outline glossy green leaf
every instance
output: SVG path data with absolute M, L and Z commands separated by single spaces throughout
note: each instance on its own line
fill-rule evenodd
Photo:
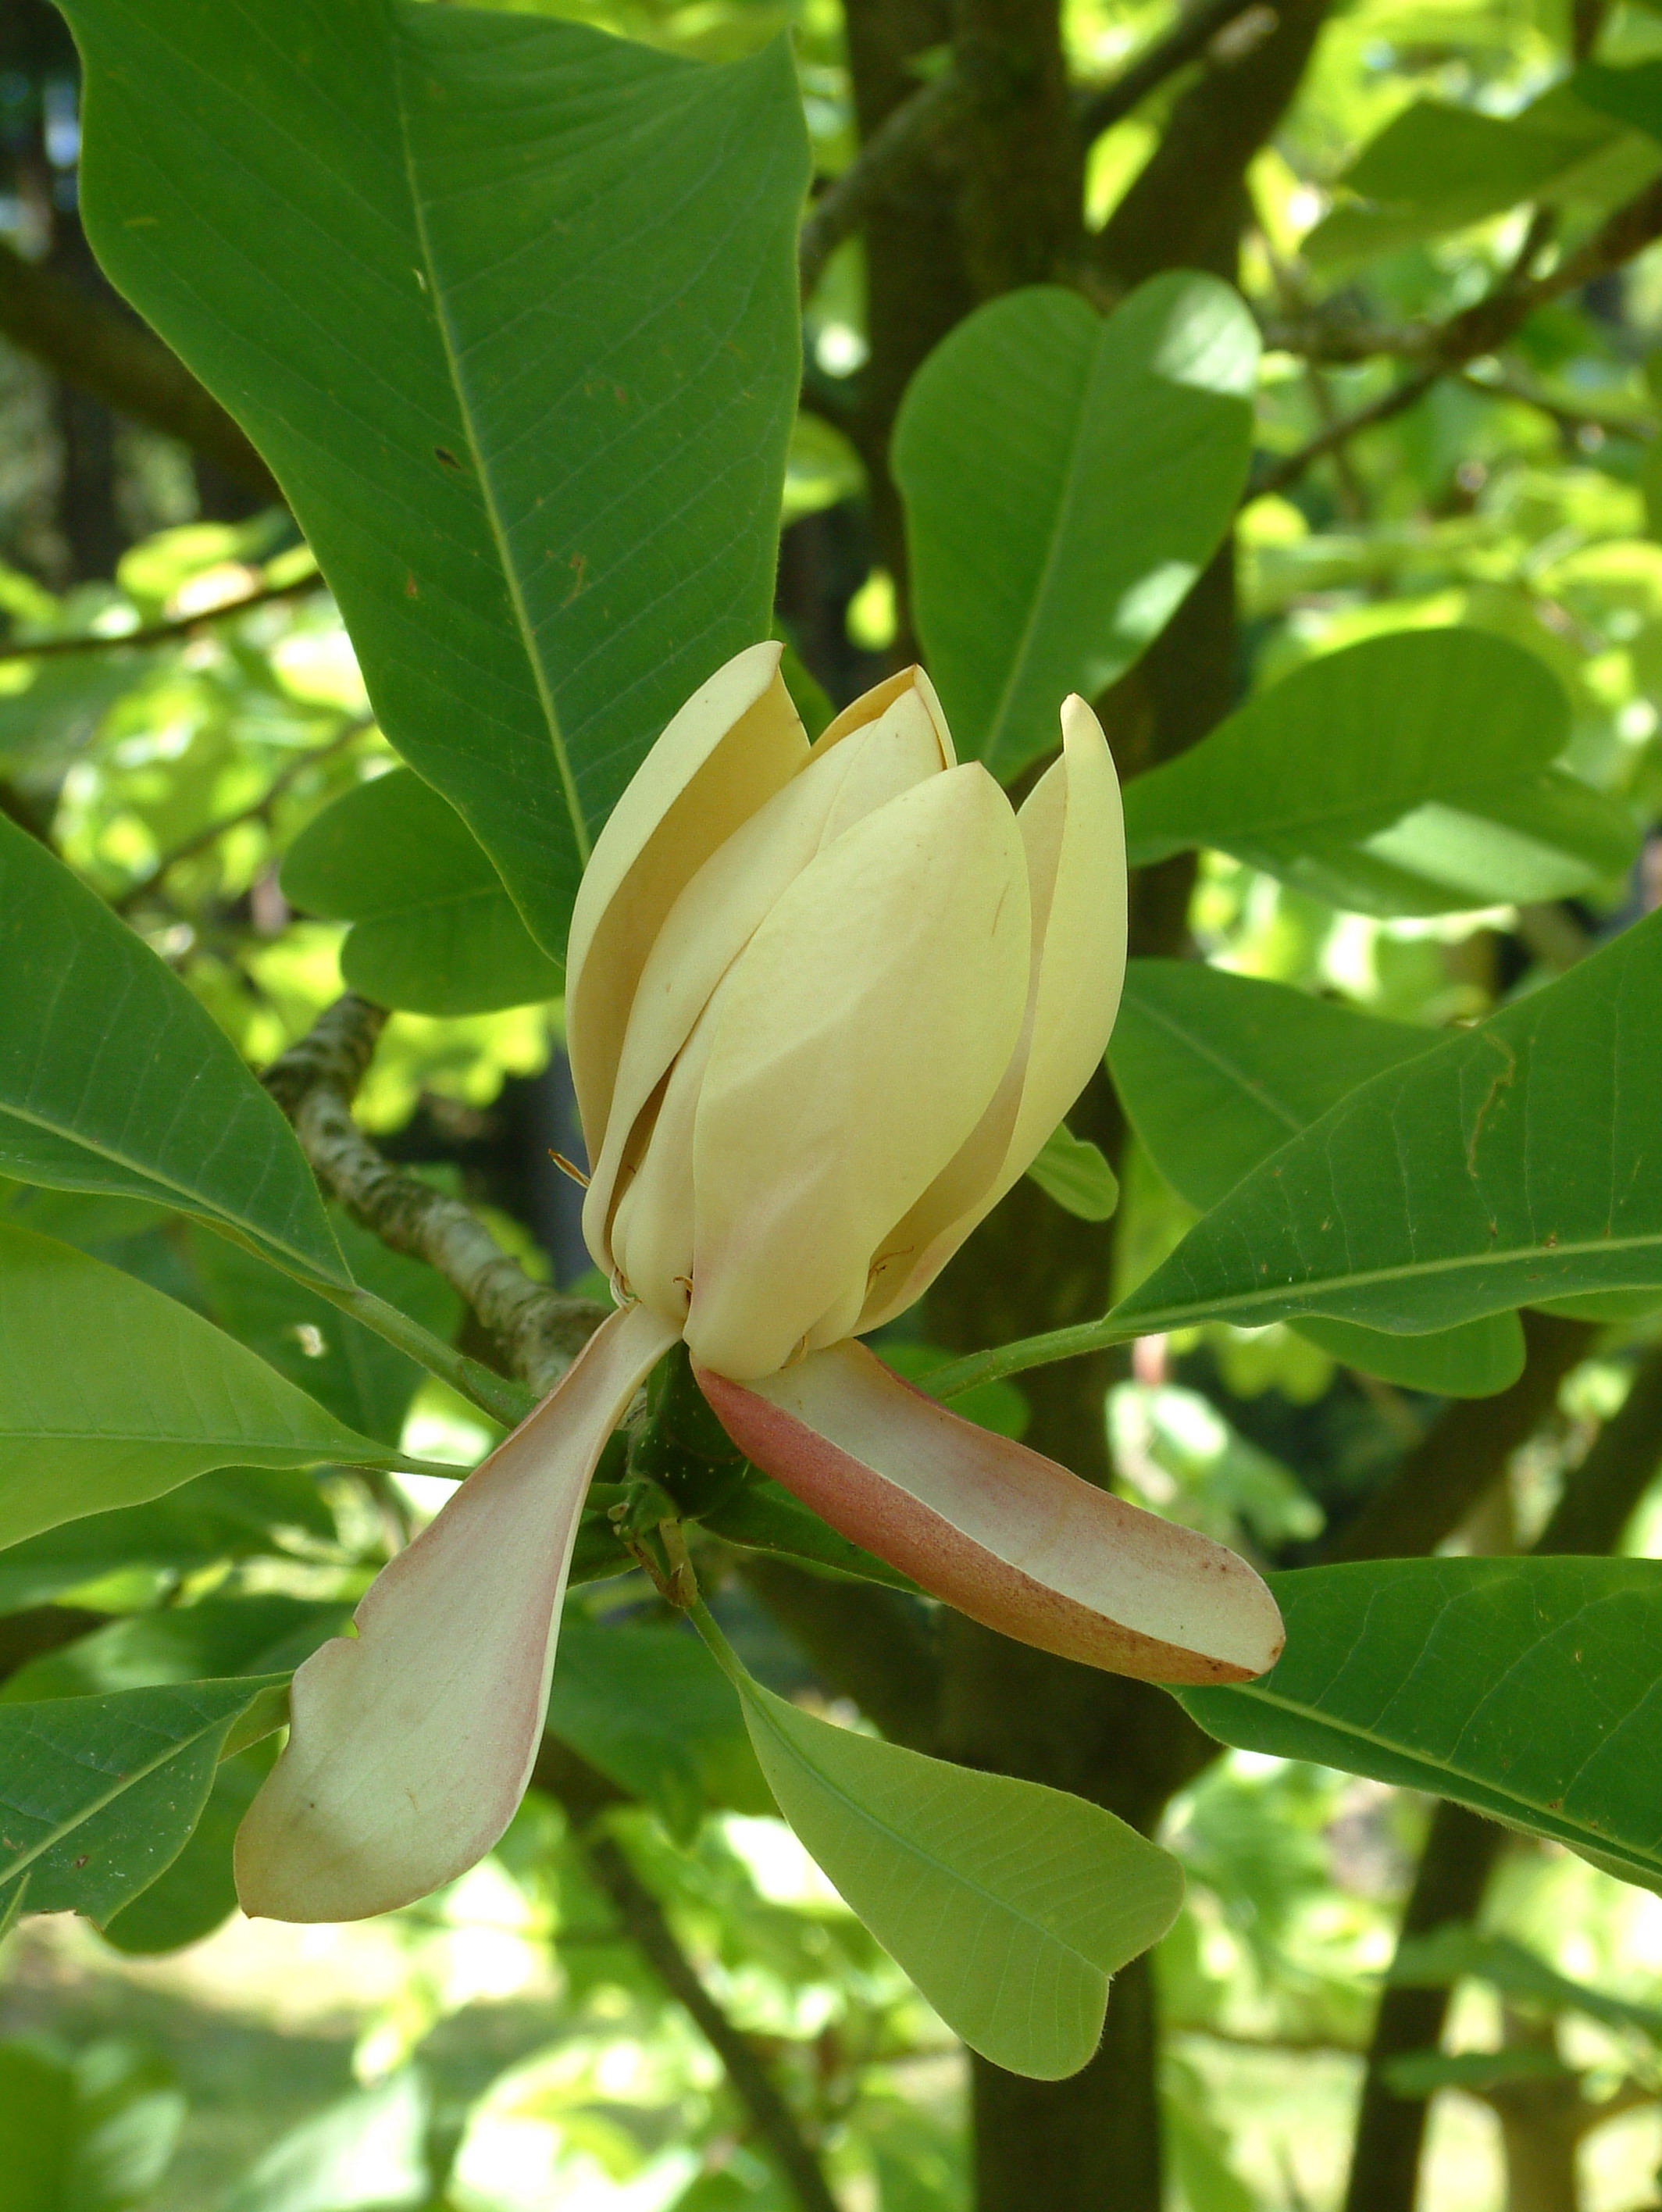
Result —
M 547 1727 L 619 1785 L 653 1805 L 676 1840 L 690 1841 L 707 1809 L 722 1807 L 752 1814 L 772 1811 L 772 1801 L 756 1765 L 734 1691 L 701 1643 L 688 1631 L 640 1625 L 573 1625 L 561 1632 L 547 1720 Z
M 1301 252 L 1321 269 L 1348 267 L 1499 214 L 1525 200 L 1572 185 L 1577 171 L 1602 155 L 1623 135 L 1618 124 L 1560 87 L 1516 116 L 1501 117 L 1438 100 L 1421 100 L 1398 115 L 1368 144 L 1339 181 L 1346 194 L 1301 241 Z M 1643 176 L 1642 159 L 1634 187 Z
M 206 1566 L 280 1551 L 284 1531 L 331 1543 L 337 1535 L 335 1516 L 311 1477 L 299 1470 L 237 1467 L 197 1478 L 145 1504 L 87 1516 L 0 1550 L 0 1613 L 35 1605 L 118 1572 L 177 1579 Z
M 1656 1130 L 1662 1126 L 1662 915 L 1652 915 L 1554 982 L 1354 1091 L 1245 1178 L 1118 1309 L 1119 1317 L 1140 1329 L 1163 1330 L 1210 1316 L 1254 1324 L 1313 1313 L 1411 1334 L 1568 1293 L 1662 1286 L 1662 1178 L 1656 1173 Z
M 854 1911 L 954 2031 L 974 2050 L 1009 2070 L 1042 2079 L 1061 2079 L 1088 2062 L 1101 2033 L 1109 1976 L 1160 1938 L 1174 1920 L 1184 1892 L 1181 1869 L 1174 1857 L 1098 1807 L 1045 1786 L 952 1765 L 816 1719 L 755 1684 L 743 1688 L 746 1718 L 758 1759 L 784 1816 Z
M 1181 271 L 1150 279 L 1104 321 L 1077 293 L 1046 286 L 1018 290 L 978 309 L 935 349 L 909 386 L 896 423 L 893 464 L 906 501 L 913 614 L 961 755 L 980 757 L 1004 779 L 1059 744 L 1058 706 L 1070 690 L 1093 697 L 1135 659 L 1162 629 L 1224 536 L 1246 478 L 1252 437 L 1252 398 L 1259 351 L 1256 331 L 1236 292 L 1210 276 Z
M 1119 1182 L 1102 1152 L 1094 1143 L 1077 1138 L 1063 1123 L 1052 1133 L 1026 1171 L 1045 1193 L 1066 1211 L 1089 1222 L 1108 1220 L 1117 1209 L 1119 1194 Z
M 396 1455 L 385 1445 L 356 1434 L 231 1338 L 172 1299 L 70 1247 L 18 1229 L 0 1225 L 0 1540 L 9 1544 L 64 1521 L 151 1499 L 209 1469 L 235 1465 L 294 1467 L 331 1462 L 385 1463 Z
M 88 231 L 111 276 L 240 420 L 275 470 L 343 611 L 382 728 L 479 836 L 545 952 L 561 957 L 572 896 L 591 839 L 646 747 L 677 706 L 725 659 L 767 630 L 786 452 L 798 380 L 794 234 L 806 180 L 805 130 L 786 47 L 715 68 L 526 14 L 351 0 L 76 0 L 68 9 L 85 62 L 82 192 Z
M 185 2101 L 164 2062 L 123 2041 L 100 2039 L 70 2057 L 33 2039 L 0 2044 L 0 2172 L 3 2172 L 5 2212 L 124 2212 L 152 2200 L 171 2162 L 185 2114 Z
M 238 1908 L 233 1863 L 235 1833 L 270 1770 L 276 1751 L 270 1738 L 219 1763 L 200 1815 L 188 1839 L 167 1869 L 103 1925 L 100 1933 L 115 1949 L 132 1956 L 149 1956 L 179 1949 L 211 1934 Z
M 26 1881 L 25 1909 L 30 1912 L 76 1911 L 100 1923 L 127 1904 L 173 1862 L 203 1812 L 220 1755 L 236 1742 L 235 1726 L 259 1709 L 282 1679 L 249 1678 L 153 1687 L 0 1708 L 0 1902 L 9 1901 L 15 1881 Z
M 1189 1712 L 1213 1735 L 1240 1747 L 1320 1763 L 1455 1800 L 1508 1824 L 1562 1842 L 1632 1882 L 1662 1887 L 1662 1563 L 1646 1560 L 1453 1558 L 1362 1563 L 1286 1572 L 1270 1578 L 1287 1624 L 1287 1650 L 1270 1674 L 1246 1686 L 1180 1692 Z
M 341 951 L 341 973 L 347 985 L 379 1004 L 445 1018 L 557 997 L 563 970 L 537 946 L 487 854 L 453 807 L 415 774 L 403 769 L 360 785 L 316 816 L 291 846 L 282 866 L 285 896 L 305 913 L 353 923 Z
M 406 1355 L 316 1293 L 227 1241 L 197 1232 L 191 1252 L 213 1316 L 221 1327 L 353 1429 L 390 1446 L 398 1443 L 409 1408 L 426 1372 Z M 343 1213 L 331 1213 L 337 1234 L 357 1281 L 448 1342 L 460 1319 L 462 1302 L 435 1269 L 391 1249 Z
M 34 839 L 0 817 L 0 1175 L 47 1186 L 135 1197 L 193 1212 L 269 1250 L 280 1263 L 340 1284 L 349 1280 L 309 1168 L 281 1112 L 199 1004 L 142 941 Z
M 1232 975 L 1199 963 L 1144 959 L 1131 962 L 1108 1060 L 1126 1114 L 1156 1166 L 1180 1196 L 1202 1210 L 1217 1204 L 1252 1170 L 1366 1079 L 1435 1048 L 1438 1032 L 1383 1020 L 1282 985 Z M 1296 1326 L 1334 1358 L 1407 1387 L 1452 1395 L 1484 1396 L 1506 1388 L 1521 1370 L 1526 1346 L 1515 1313 L 1496 1313 L 1421 1335 L 1395 1336 L 1343 1322 L 1305 1320 Z
M 1210 846 L 1339 906 L 1383 915 L 1421 914 L 1565 896 L 1623 872 L 1637 851 L 1637 828 L 1629 810 L 1552 764 L 1569 739 L 1569 703 L 1561 684 L 1535 654 L 1483 631 L 1444 629 L 1389 633 L 1316 658 L 1246 703 L 1197 746 L 1129 784 L 1125 795 L 1128 848 L 1133 864 L 1146 864 L 1191 846 Z

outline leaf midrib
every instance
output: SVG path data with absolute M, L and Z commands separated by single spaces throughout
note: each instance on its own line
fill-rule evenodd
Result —
M 109 1163 L 180 1200 L 184 1209 L 211 1226 L 232 1225 L 252 1240 L 255 1249 L 277 1252 L 299 1263 L 310 1280 L 351 1286 L 354 1280 L 343 1266 L 338 1274 L 324 1274 L 314 1256 L 255 1221 L 245 1212 L 231 1212 L 158 1168 L 141 1162 L 111 1146 L 7 1097 L 0 1097 L 0 1112 Z
M 1519 1264 L 1532 1260 L 1556 1260 L 1662 1249 L 1662 1230 L 1623 1238 L 1604 1237 L 1538 1244 L 1321 1277 L 1312 1280 L 1140 1310 L 1135 1305 L 1135 1294 L 1113 1311 L 1120 1318 L 1157 1327 L 1180 1325 L 1175 1316 L 1241 1310 L 1289 1299 L 1316 1298 L 1330 1293 L 1430 1279 L 1473 1269 Z M 1589 1286 L 1592 1291 L 1653 1287 L 1649 1280 L 1629 1285 L 1602 1283 Z M 1386 1331 L 1404 1334 L 1429 1334 L 1453 1324 L 1440 1322 L 1426 1331 Z M 1574 1292 L 1559 1291 L 1550 1294 L 1566 1297 Z M 1504 1300 L 1494 1311 L 1508 1310 Z
M 240 1708 L 234 1706 L 221 1717 L 203 1723 L 186 1735 L 169 1742 L 149 1760 L 112 1778 L 111 1786 L 102 1796 L 88 1803 L 9 1863 L 0 1864 L 0 1883 L 10 1882 L 49 1850 L 110 1805 L 122 1794 L 142 1783 L 171 1760 L 191 1750 L 217 1728 L 224 1733 L 271 1684 L 288 1680 L 285 1674 L 252 1679 L 251 1694 Z M 71 1701 L 52 1700 L 57 1705 Z
M 866 1826 L 876 1829 L 905 1853 L 938 1870 L 940 1874 L 1107 1978 L 1107 1972 L 1060 1935 L 974 1879 L 934 1856 L 884 1820 L 866 1804 L 852 1797 L 788 1736 L 763 1706 L 747 1698 L 776 1740 L 792 1759 L 811 1775 L 816 1783 Z
M 537 641 L 517 566 L 513 559 L 490 474 L 482 450 L 469 391 L 462 374 L 450 318 L 447 291 L 440 283 L 429 236 L 426 202 L 418 185 L 409 128 L 409 110 L 404 91 L 401 38 L 394 32 L 393 96 L 397 116 L 405 179 L 434 319 L 483 503 L 486 518 L 547 729 L 581 868 L 586 866 L 593 848 L 553 692 Z
M 1240 1685 L 1228 1692 L 1331 1731 L 1346 1741 L 1368 1744 L 1428 1771 L 1461 1780 L 1474 1795 L 1519 1808 L 1520 1819 L 1527 1813 L 1528 1824 L 1562 1837 L 1568 1832 L 1584 1838 L 1590 1846 L 1612 1855 L 1620 1854 L 1654 1871 L 1662 1867 L 1662 1857 L 1647 1856 L 1636 1844 L 1611 1838 L 1517 1791 L 1473 1773 L 1449 1759 L 1335 1716 L 1316 1705 L 1276 1695 L 1258 1685 Z

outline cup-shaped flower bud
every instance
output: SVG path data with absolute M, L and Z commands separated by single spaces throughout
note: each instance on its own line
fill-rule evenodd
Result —
M 752 757 L 758 727 L 783 731 L 790 709 L 766 648 L 754 649 L 743 687 L 707 687 L 706 725 L 689 740 L 690 708 L 660 743 L 597 846 L 573 935 L 567 1031 L 594 1170 L 585 1218 L 591 1250 L 622 1290 L 681 1324 L 700 1365 L 746 1381 L 889 1317 L 914 1300 L 980 1217 L 1024 1170 L 1102 1056 L 1124 969 L 1124 862 L 1117 783 L 1100 728 L 1080 701 L 1065 712 L 1065 752 L 1017 815 L 982 768 L 959 765 L 928 679 L 911 670 L 857 701 L 779 781 L 787 749 L 775 739 L 750 813 L 727 832 L 699 793 L 732 750 Z M 630 945 L 628 1014 L 605 1029 L 589 1012 L 594 945 Z M 652 851 L 658 872 L 671 846 L 676 897 L 642 896 L 630 853 Z M 611 954 L 607 989 L 616 992 L 627 963 Z

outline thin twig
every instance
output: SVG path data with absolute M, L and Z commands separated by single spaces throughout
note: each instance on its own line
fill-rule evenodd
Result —
M 247 823 L 267 817 L 276 803 L 307 770 L 319 767 L 373 726 L 373 715 L 354 716 L 326 742 L 294 757 L 275 777 L 258 797 L 239 809 L 210 822 L 162 854 L 149 870 L 111 902 L 115 911 L 124 915 L 157 888 L 173 868 Z
M 0 244 L 0 333 L 53 372 L 122 414 L 180 440 L 266 502 L 281 503 L 283 492 L 240 425 L 157 336 L 118 307 L 91 297 L 58 270 Z
M 1115 78 L 1098 87 L 1083 88 L 1077 97 L 1077 122 L 1082 143 L 1088 144 L 1122 119 L 1164 81 L 1201 55 L 1221 32 L 1259 4 L 1260 0 L 1199 0 L 1164 37 L 1152 42 Z
M 281 585 L 270 585 L 197 612 L 122 633 L 94 633 L 0 647 L 0 663 L 157 646 L 191 635 L 206 625 L 232 618 L 259 606 L 326 587 L 322 576 L 314 571 Z
M 1338 417 L 1298 450 L 1254 474 L 1242 496 L 1241 505 L 1280 490 L 1300 477 L 1312 464 L 1330 454 L 1337 454 L 1352 437 L 1406 410 L 1424 394 L 1443 373 L 1438 367 L 1416 371 L 1386 393 L 1349 415 Z
M 308 1033 L 273 1062 L 262 1079 L 294 1127 L 302 1148 L 318 1176 L 382 1243 L 428 1261 L 457 1291 L 500 1347 L 513 1370 L 540 1396 L 551 1389 L 605 1316 L 605 1309 L 591 1300 L 565 1297 L 529 1276 L 467 1206 L 390 1164 L 352 1118 L 351 1105 L 387 1018 L 387 1011 L 350 992 L 325 1009 Z
M 863 224 L 871 211 L 943 138 L 963 112 L 971 94 L 963 76 L 950 68 L 918 90 L 889 113 L 849 166 L 815 202 L 801 228 L 798 248 L 800 291 L 804 301 L 811 295 L 834 249 Z

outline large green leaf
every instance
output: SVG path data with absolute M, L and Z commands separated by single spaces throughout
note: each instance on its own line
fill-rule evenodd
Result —
M 1438 1032 L 1375 1018 L 1278 984 L 1239 976 L 1195 962 L 1131 961 L 1108 1058 L 1127 1115 L 1162 1174 L 1186 1201 L 1204 1210 L 1216 1204 L 1253 1169 L 1363 1081 L 1436 1047 Z M 1499 1312 L 1419 1336 L 1392 1335 L 1343 1322 L 1309 1320 L 1299 1330 L 1339 1360 L 1403 1385 L 1447 1395 L 1485 1395 L 1506 1388 L 1521 1370 L 1526 1348 L 1516 1314 Z
M 237 1747 L 236 1729 L 269 1729 L 281 1717 L 272 1700 L 285 1678 L 248 1678 L 167 1686 L 0 1708 L 0 1905 L 10 1902 L 22 1881 L 24 1908 L 31 1912 L 76 1911 L 100 1923 L 126 1905 L 167 1868 L 183 1847 L 203 1808 L 221 1752 Z
M 1365 1563 L 1297 1571 L 1270 1577 L 1288 1627 L 1286 1652 L 1269 1674 L 1236 1688 L 1182 1691 L 1181 1701 L 1209 1733 L 1240 1747 L 1325 1764 L 1456 1800 L 1512 1825 L 1566 1844 L 1629 1881 L 1662 1887 L 1662 1562 L 1577 1559 L 1437 1559 Z
M 557 997 L 563 973 L 532 939 L 488 857 L 453 807 L 414 774 L 404 769 L 360 785 L 315 817 L 291 846 L 282 866 L 285 896 L 304 912 L 353 923 L 341 952 L 342 975 L 348 985 L 379 1004 L 446 1018 Z
M 1246 703 L 1190 751 L 1133 781 L 1125 792 L 1127 845 L 1133 862 L 1146 864 L 1191 846 L 1211 846 L 1337 905 L 1383 915 L 1433 913 L 1497 902 L 1544 901 L 1584 890 L 1629 866 L 1638 843 L 1629 811 L 1552 764 L 1569 739 L 1569 703 L 1562 686 L 1538 657 L 1501 638 L 1469 629 L 1389 633 L 1314 659 Z
M 245 1348 L 192 1312 L 136 1279 L 61 1243 L 0 1224 L 0 1544 L 9 1544 L 64 1521 L 143 1502 L 212 1468 L 239 1465 L 282 1468 L 331 1462 L 387 1463 L 391 1448 L 358 1435 Z
M 31 1183 L 139 1197 L 195 1212 L 268 1249 L 282 1263 L 340 1284 L 349 1280 L 309 1168 L 280 1111 L 198 1003 L 140 939 L 36 841 L 0 817 L 0 1173 Z
M 1253 1324 L 1313 1312 L 1411 1334 L 1571 1293 L 1662 1286 L 1662 1176 L 1657 1173 L 1657 1130 L 1662 1127 L 1662 913 L 1636 924 L 1559 980 L 1354 1091 L 1246 1176 L 1116 1310 L 1129 1327 L 1157 1331 L 1214 1316 Z
M 397 1444 L 412 1399 L 426 1372 L 403 1352 L 310 1289 L 225 1239 L 197 1231 L 191 1241 L 192 1255 L 214 1318 L 227 1331 L 350 1427 L 390 1446 Z M 389 1249 L 343 1212 L 334 1212 L 336 1231 L 357 1281 L 448 1342 L 462 1313 L 459 1297 L 434 1268 Z
M 1237 294 L 1212 277 L 1180 271 L 1146 283 L 1105 321 L 1074 292 L 1044 286 L 1020 290 L 978 309 L 937 348 L 910 385 L 897 420 L 893 461 L 906 500 L 914 616 L 961 753 L 979 756 L 1005 779 L 1059 744 L 1058 707 L 1070 690 L 1094 696 L 1136 659 L 1160 631 L 1226 532 L 1248 468 L 1257 332 Z
M 86 70 L 82 201 L 90 238 L 112 278 L 240 420 L 273 467 L 339 601 L 385 733 L 477 834 L 546 953 L 561 957 L 573 893 L 591 839 L 647 746 L 679 702 L 733 652 L 766 635 L 798 347 L 793 237 L 806 179 L 806 137 L 789 53 L 780 43 L 752 59 L 714 68 L 532 15 L 379 0 L 70 0 Z
M 749 1680 L 740 1689 L 755 1751 L 783 1814 L 851 1906 L 955 2032 L 974 2050 L 1009 2070 L 1051 2080 L 1077 2071 L 1095 2049 L 1106 2010 L 1108 1977 L 1168 1930 L 1182 1900 L 1183 1875 L 1174 1858 L 1100 1808 L 1045 1786 L 951 1765 L 816 1719 Z
M 221 1759 L 196 1826 L 172 1863 L 131 1901 L 104 1923 L 100 1932 L 108 1943 L 126 1954 L 144 1956 L 173 1951 L 203 1939 L 237 1909 L 234 1859 L 235 1834 L 273 1763 L 276 1746 L 270 1737 L 233 1757 Z

